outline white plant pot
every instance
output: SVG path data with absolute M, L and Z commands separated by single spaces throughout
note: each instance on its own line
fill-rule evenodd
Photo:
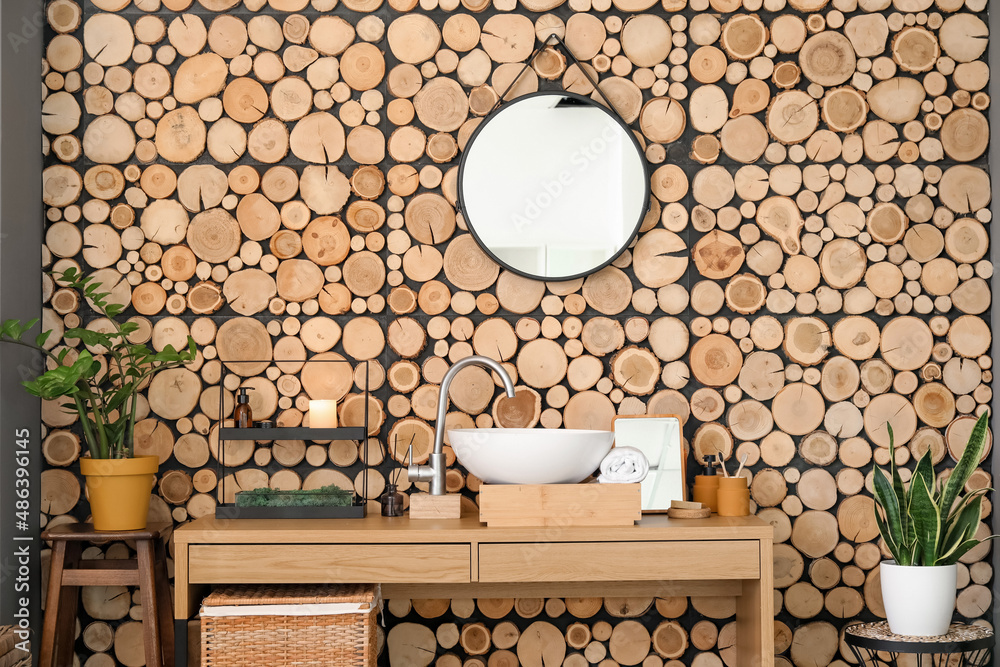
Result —
M 935 566 L 901 566 L 890 560 L 881 562 L 881 589 L 886 615 L 890 629 L 894 634 L 912 636 L 936 636 L 946 634 L 951 623 L 957 595 L 957 565 Z

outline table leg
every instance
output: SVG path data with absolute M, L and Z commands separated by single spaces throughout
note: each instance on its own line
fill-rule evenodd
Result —
M 760 540 L 760 579 L 744 580 L 742 594 L 737 600 L 737 663 L 739 667 L 774 667 L 773 608 L 773 563 L 772 544 L 770 540 Z
M 180 543 L 175 540 L 174 547 L 174 658 L 176 667 L 188 667 L 188 622 L 192 615 L 196 613 L 198 609 L 193 609 L 194 588 L 189 582 L 188 553 L 189 545 L 185 543 Z
M 143 632 L 144 650 L 147 667 L 162 667 L 162 652 L 157 599 L 157 589 L 155 577 L 156 568 L 153 547 L 149 539 L 136 540 L 138 572 L 141 601 L 143 613 Z
M 154 553 L 154 558 L 156 570 L 154 575 L 157 593 L 157 606 L 156 613 L 161 635 L 163 663 L 165 667 L 175 667 L 174 642 L 171 594 L 166 563 L 167 555 L 162 540 L 157 540 Z

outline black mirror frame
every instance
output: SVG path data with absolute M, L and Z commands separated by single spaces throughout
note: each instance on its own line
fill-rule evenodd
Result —
M 548 282 L 563 282 L 583 278 L 599 271 L 610 265 L 626 250 L 630 247 L 636 238 L 649 210 L 650 190 L 650 172 L 648 162 L 634 131 L 614 109 L 598 103 L 589 97 L 566 91 L 555 91 L 548 90 L 533 92 L 500 104 L 487 115 L 474 131 L 462 152 L 457 181 L 458 200 L 457 207 L 462 214 L 469 232 L 483 251 L 494 261 L 505 269 L 526 278 Z M 640 160 L 644 179 L 643 200 L 638 219 L 622 246 L 608 259 L 601 264 L 579 273 L 568 276 L 560 276 L 556 278 L 531 274 L 511 266 L 496 256 L 480 237 L 476 231 L 474 223 L 465 213 L 464 179 L 467 157 L 481 132 L 495 116 L 510 106 L 535 97 L 557 95 L 572 98 L 600 109 L 621 126 L 631 140 Z

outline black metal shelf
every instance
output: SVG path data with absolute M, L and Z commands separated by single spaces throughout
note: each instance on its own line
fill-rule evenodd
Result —
M 368 470 L 369 389 L 366 385 L 363 390 L 364 401 L 363 424 L 359 426 L 332 428 L 286 427 L 256 428 L 237 428 L 227 425 L 224 410 L 226 403 L 226 376 L 229 371 L 228 364 L 249 363 L 269 364 L 277 362 L 349 364 L 353 370 L 353 363 L 346 359 L 272 359 L 261 359 L 219 360 L 222 364 L 222 376 L 219 383 L 219 427 L 218 431 L 219 453 L 217 460 L 220 497 L 215 513 L 217 518 L 349 518 L 365 517 L 368 501 L 368 474 L 361 475 L 361 489 L 344 489 L 353 492 L 353 501 L 350 507 L 239 507 L 233 502 L 225 502 L 225 484 L 238 470 L 226 466 L 225 456 L 227 448 L 224 443 L 228 440 L 248 440 L 267 443 L 277 440 L 304 440 L 317 441 L 348 440 L 357 442 L 361 451 L 362 470 Z M 365 360 L 358 363 L 364 366 L 364 378 L 369 377 L 369 362 Z
M 349 506 L 328 507 L 316 506 L 267 507 L 244 507 L 234 506 L 229 510 L 231 518 L 260 519 L 331 519 L 362 518 L 366 517 L 366 507 L 362 503 Z
M 359 441 L 366 438 L 366 429 L 361 427 L 316 428 L 300 427 L 240 428 L 224 427 L 220 429 L 220 439 L 229 440 L 291 440 L 289 439 L 318 441 L 329 440 L 352 440 Z

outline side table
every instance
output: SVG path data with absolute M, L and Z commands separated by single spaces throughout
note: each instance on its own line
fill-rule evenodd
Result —
M 39 661 L 39 667 L 63 667 L 73 664 L 73 647 L 79 588 L 83 586 L 114 585 L 139 587 L 142 607 L 145 663 L 148 667 L 174 667 L 174 646 L 171 599 L 163 537 L 173 525 L 168 523 L 151 523 L 144 530 L 122 531 L 96 531 L 92 524 L 75 523 L 58 525 L 43 532 L 41 537 L 53 544 Z M 83 543 L 134 540 L 137 558 L 118 560 L 83 560 L 81 556 Z
M 861 664 L 875 667 L 882 664 L 897 667 L 900 654 L 916 654 L 916 667 L 944 667 L 955 664 L 965 667 L 985 667 L 992 664 L 994 635 L 991 629 L 982 626 L 953 623 L 945 636 L 919 637 L 892 634 L 886 621 L 881 622 L 854 624 L 845 629 L 845 641 Z

